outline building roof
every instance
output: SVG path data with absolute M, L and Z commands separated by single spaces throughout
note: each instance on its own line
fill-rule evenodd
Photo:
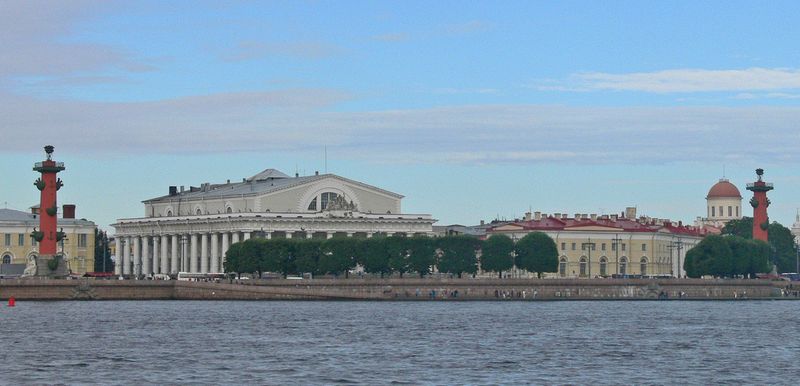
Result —
M 537 220 L 525 220 L 508 223 L 527 231 L 578 231 L 585 230 L 619 232 L 666 232 L 679 235 L 696 236 L 701 237 L 707 234 L 706 229 L 690 226 L 686 226 L 681 223 L 675 224 L 667 220 L 660 220 L 643 218 L 635 219 L 619 218 L 615 219 L 606 216 L 602 216 L 595 219 L 587 218 L 557 218 L 553 216 L 544 216 Z M 490 234 L 498 228 L 509 224 L 500 224 L 489 229 Z
M 735 185 L 731 183 L 726 179 L 721 179 L 708 191 L 707 199 L 712 198 L 737 198 L 741 199 L 742 197 L 739 190 Z
M 39 222 L 39 217 L 29 212 L 25 212 L 11 209 L 0 209 L 0 223 L 20 223 L 31 226 L 38 226 Z M 95 223 L 84 219 L 68 219 L 58 218 L 58 225 L 82 225 L 91 226 Z
M 174 196 L 166 195 L 142 201 L 146 203 L 175 199 L 189 200 L 198 199 L 207 199 L 229 197 L 256 196 L 294 187 L 328 178 L 335 178 L 398 198 L 402 198 L 402 195 L 333 174 L 324 174 L 309 176 L 290 177 L 275 169 L 267 169 L 241 182 L 218 184 L 204 184 L 199 187 L 192 187 L 187 191 L 179 192 Z

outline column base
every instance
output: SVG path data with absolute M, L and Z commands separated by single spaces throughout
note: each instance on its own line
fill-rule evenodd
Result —
M 39 255 L 34 259 L 30 260 L 22 276 L 22 277 L 49 278 L 64 278 L 69 276 L 69 271 L 62 255 Z

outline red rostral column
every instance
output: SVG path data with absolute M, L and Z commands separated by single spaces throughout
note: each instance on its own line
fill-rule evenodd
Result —
M 767 242 L 768 240 L 768 232 L 769 220 L 767 211 L 770 201 L 767 197 L 767 192 L 773 189 L 773 184 L 762 181 L 763 169 L 760 168 L 755 170 L 758 177 L 756 182 L 747 184 L 747 190 L 753 191 L 754 195 L 750 202 L 754 212 L 753 217 L 753 238 Z
M 34 164 L 33 170 L 41 173 L 41 177 L 33 184 L 41 191 L 40 208 L 39 214 L 40 220 L 40 226 L 38 231 L 34 230 L 32 237 L 39 242 L 39 256 L 54 256 L 57 252 L 57 242 L 63 238 L 63 233 L 57 231 L 57 192 L 63 184 L 60 179 L 57 179 L 57 173 L 65 169 L 63 162 L 56 162 L 51 159 L 54 148 L 51 144 L 44 147 L 48 159 Z

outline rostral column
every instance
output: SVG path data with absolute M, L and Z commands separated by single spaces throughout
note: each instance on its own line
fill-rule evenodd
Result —
M 773 184 L 762 181 L 763 169 L 760 168 L 755 170 L 758 178 L 757 182 L 747 184 L 747 190 L 753 191 L 754 195 L 750 202 L 753 209 L 753 239 L 757 239 L 768 243 L 768 232 L 769 220 L 767 211 L 770 201 L 767 197 L 767 192 L 773 189 Z
M 33 170 L 41 173 L 41 177 L 36 180 L 34 184 L 40 191 L 40 208 L 39 213 L 40 223 L 39 230 L 35 229 L 31 235 L 39 244 L 39 254 L 36 260 L 36 276 L 56 276 L 64 274 L 64 264 L 57 255 L 57 243 L 65 237 L 64 233 L 57 230 L 57 192 L 63 185 L 62 181 L 57 178 L 57 173 L 66 169 L 63 163 L 52 160 L 53 146 L 48 144 L 44 149 L 47 155 L 46 160 L 35 163 Z M 50 263 L 52 259 L 56 259 L 56 263 Z

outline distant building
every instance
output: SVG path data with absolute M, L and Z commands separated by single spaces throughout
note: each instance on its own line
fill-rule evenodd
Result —
M 401 195 L 380 188 L 332 174 L 320 174 L 291 177 L 274 169 L 267 169 L 240 182 L 227 182 L 219 184 L 204 183 L 186 190 L 182 187 L 170 186 L 167 195 L 143 201 L 145 217 L 120 219 L 112 226 L 116 229 L 114 250 L 117 257 L 116 274 L 146 275 L 163 273 L 192 272 L 202 273 L 219 272 L 224 269 L 224 256 L 231 244 L 254 237 L 271 238 L 301 238 L 370 237 L 377 234 L 390 235 L 433 235 L 432 224 L 436 221 L 428 214 L 408 214 L 401 211 Z
M 16 265 L 24 268 L 30 259 L 38 255 L 38 243 L 31 237 L 31 233 L 39 224 L 38 214 L 39 206 L 32 207 L 30 213 L 11 209 L 0 209 L 0 265 Z M 95 223 L 84 219 L 75 219 L 75 205 L 64 205 L 62 209 L 63 218 L 58 218 L 58 228 L 63 230 L 66 234 L 66 239 L 61 241 L 58 245 L 58 253 L 62 254 L 69 270 L 73 273 L 81 275 L 94 270 L 95 238 L 94 240 Z M 17 268 L 13 270 L 8 266 L 4 268 L 0 268 L 0 272 L 16 272 Z
M 798 210 L 796 216 L 796 220 L 792 227 L 791 231 L 795 238 L 795 242 L 800 244 L 800 210 Z
M 705 229 L 673 222 L 669 220 L 646 217 L 636 217 L 636 208 L 631 207 L 619 215 L 574 214 L 572 217 L 565 213 L 545 214 L 539 212 L 527 213 L 524 220 L 501 224 L 488 229 L 487 235 L 500 234 L 508 235 L 515 241 L 532 232 L 542 232 L 548 235 L 555 241 L 559 255 L 559 263 L 557 275 L 561 277 L 605 277 L 615 275 L 672 276 L 686 276 L 683 268 L 686 252 L 697 244 L 708 233 Z
M 728 221 L 741 219 L 743 215 L 741 206 L 742 198 L 741 194 L 738 188 L 727 179 L 720 179 L 717 183 L 713 185 L 706 196 L 707 205 L 707 212 L 706 217 L 698 219 L 695 225 L 702 226 L 710 226 L 722 229 Z

